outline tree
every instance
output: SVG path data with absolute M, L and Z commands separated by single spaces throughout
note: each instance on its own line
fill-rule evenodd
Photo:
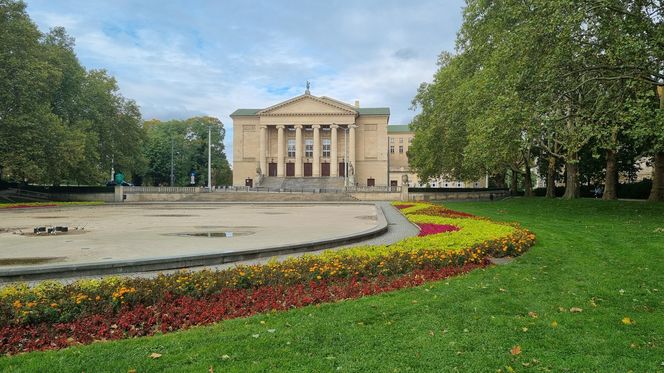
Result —
M 173 166 L 176 185 L 188 185 L 190 171 L 199 176 L 199 183 L 207 179 L 208 139 L 208 127 L 211 127 L 212 139 L 212 179 L 214 185 L 230 185 L 232 178 L 231 170 L 225 155 L 223 142 L 225 134 L 223 124 L 219 119 L 212 117 L 195 117 L 185 120 L 173 120 L 164 122 L 154 119 L 144 123 L 147 135 L 146 145 L 144 149 L 144 155 L 147 161 L 147 171 L 145 175 L 146 182 L 157 185 L 170 185 L 171 159 L 173 159 Z

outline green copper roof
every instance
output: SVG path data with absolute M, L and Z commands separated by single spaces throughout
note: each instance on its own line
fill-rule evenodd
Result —
M 388 125 L 387 128 L 388 133 L 403 133 L 412 132 L 412 131 L 409 127 L 409 125 Z
M 263 110 L 261 109 L 237 109 L 237 110 L 233 112 L 230 116 L 252 116 L 256 115 L 258 111 Z
M 379 108 L 359 108 L 358 111 L 360 115 L 390 115 L 390 109 L 387 107 L 381 107 Z
M 360 115 L 390 115 L 390 109 L 386 107 L 381 108 L 359 108 L 358 111 Z M 238 109 L 229 116 L 255 116 L 261 109 Z

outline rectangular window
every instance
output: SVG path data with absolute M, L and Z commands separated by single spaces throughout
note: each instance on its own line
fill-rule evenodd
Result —
M 399 138 L 399 143 L 401 143 L 401 145 L 404 141 L 403 142 L 404 139 L 403 138 Z
M 305 157 L 313 157 L 313 139 L 305 139 Z
M 331 139 L 323 139 L 322 142 L 323 157 L 330 157 L 331 151 Z
M 295 139 L 288 139 L 287 147 L 288 155 L 289 158 L 294 158 L 295 156 L 296 147 L 295 146 Z
M 390 143 L 394 143 L 394 138 L 392 137 L 390 137 L 389 141 Z
M 395 153 L 395 147 L 392 145 L 390 145 L 390 153 L 393 154 Z
M 399 153 L 402 154 L 403 154 L 404 150 L 404 146 L 402 145 L 400 145 L 399 148 Z

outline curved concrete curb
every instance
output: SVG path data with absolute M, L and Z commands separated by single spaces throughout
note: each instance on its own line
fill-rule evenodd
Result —
M 41 266 L 37 268 L 17 268 L 0 271 L 0 283 L 48 279 L 67 278 L 77 276 L 87 276 L 157 271 L 202 266 L 214 265 L 288 254 L 315 251 L 344 245 L 361 241 L 381 235 L 388 231 L 388 222 L 380 206 L 374 204 L 376 211 L 378 224 L 373 228 L 357 233 L 314 242 L 306 242 L 230 252 L 218 252 L 198 254 L 186 256 L 175 256 L 130 260 L 120 260 L 101 263 L 85 263 L 48 266 Z

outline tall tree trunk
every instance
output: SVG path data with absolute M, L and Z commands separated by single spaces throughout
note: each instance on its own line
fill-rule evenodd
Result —
M 578 155 L 574 153 L 566 162 L 566 181 L 565 192 L 562 198 L 568 200 L 575 199 L 580 197 L 578 181 Z
M 652 186 L 650 194 L 648 201 L 655 202 L 659 202 L 664 201 L 664 152 L 659 152 L 655 154 L 653 168 L 653 173 Z
M 496 186 L 496 188 L 503 189 L 506 187 L 505 180 L 505 172 L 502 172 L 495 174 L 494 177 L 493 176 Z
M 556 168 L 556 159 L 554 155 L 549 155 L 547 168 L 546 185 L 546 193 L 545 198 L 556 198 L 555 192 L 556 188 L 555 184 Z
M 617 155 L 615 151 L 609 148 L 606 152 L 606 171 L 604 191 L 602 199 L 607 200 L 617 200 L 617 184 L 618 180 L 617 161 Z
M 524 175 L 524 192 L 526 197 L 532 197 L 533 195 L 532 180 L 532 175 L 529 166 L 526 166 L 526 171 Z
M 509 192 L 510 190 L 510 195 L 514 196 L 517 195 L 518 189 L 518 173 L 512 169 L 511 168 L 510 181 L 510 187 Z

